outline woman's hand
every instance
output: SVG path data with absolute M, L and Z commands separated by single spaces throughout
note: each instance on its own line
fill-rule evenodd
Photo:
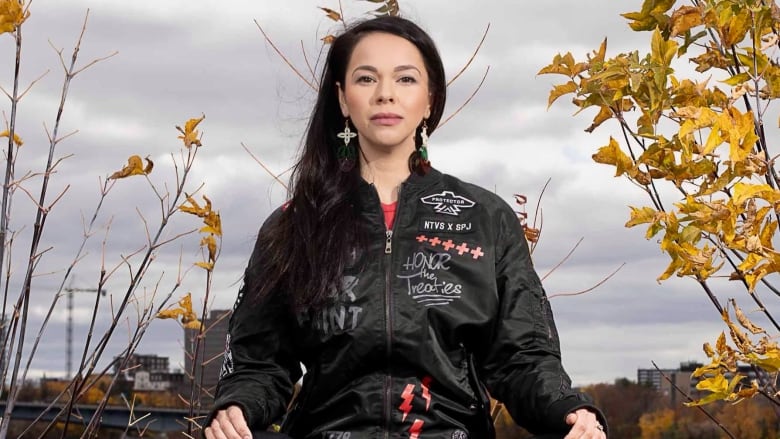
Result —
M 565 420 L 567 424 L 572 426 L 571 430 L 563 439 L 605 439 L 606 435 L 594 412 L 584 408 L 568 414 Z
M 252 439 L 252 434 L 248 427 L 241 408 L 235 405 L 232 405 L 223 410 L 219 410 L 209 426 L 204 431 L 205 435 L 207 439 Z

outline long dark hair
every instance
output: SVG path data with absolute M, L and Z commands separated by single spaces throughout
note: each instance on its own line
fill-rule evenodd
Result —
M 446 82 L 443 65 L 437 49 L 429 35 L 413 22 L 400 17 L 383 16 L 356 23 L 348 28 L 331 43 L 322 74 L 316 103 L 310 117 L 302 151 L 291 175 L 291 199 L 279 217 L 265 228 L 258 243 L 264 254 L 262 266 L 250 267 L 245 280 L 248 290 L 258 300 L 275 291 L 281 293 L 295 310 L 322 307 L 341 286 L 341 279 L 345 269 L 351 265 L 355 250 L 363 248 L 366 233 L 360 219 L 361 205 L 357 194 L 361 179 L 359 160 L 351 171 L 345 173 L 339 169 L 337 150 L 342 140 L 336 136 L 343 130 L 345 122 L 339 106 L 337 82 L 345 83 L 347 66 L 354 48 L 365 35 L 374 32 L 384 32 L 404 38 L 414 44 L 421 53 L 429 78 L 428 88 L 431 95 L 431 107 L 427 125 L 429 132 L 434 131 L 442 116 L 446 98 Z M 410 155 L 410 172 L 425 172 L 417 151 L 421 143 L 419 126 L 416 133 L 416 151 Z

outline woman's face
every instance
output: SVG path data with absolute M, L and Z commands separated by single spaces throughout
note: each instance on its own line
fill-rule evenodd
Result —
M 428 76 L 421 53 L 412 43 L 403 38 L 387 33 L 376 32 L 365 35 L 355 46 L 348 64 L 343 84 L 338 82 L 340 104 L 343 115 L 350 118 L 357 130 L 361 147 L 365 153 L 374 152 L 411 154 L 415 148 L 415 133 L 422 120 L 430 115 L 430 96 L 428 84 Z

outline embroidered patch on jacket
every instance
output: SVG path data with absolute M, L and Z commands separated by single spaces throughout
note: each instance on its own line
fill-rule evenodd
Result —
M 421 202 L 428 205 L 432 206 L 435 212 L 455 216 L 459 216 L 462 210 L 474 207 L 476 203 L 468 198 L 455 194 L 451 191 L 443 191 L 443 192 L 426 196 L 420 199 Z
M 462 222 L 458 221 L 451 221 L 428 218 L 422 218 L 419 222 L 418 231 L 425 232 L 437 232 L 456 233 L 460 234 L 465 233 L 471 233 L 475 231 L 471 221 Z
M 455 254 L 477 260 L 485 255 L 482 247 L 472 243 L 470 247 L 467 242 L 458 242 L 451 239 L 443 240 L 436 236 L 430 237 L 423 235 L 419 235 L 414 239 L 421 244 L 426 243 L 431 247 L 436 249 L 440 248 L 449 253 Z
M 402 413 L 402 422 L 406 422 L 407 416 L 414 410 L 413 402 L 415 398 L 415 394 L 416 384 L 407 384 L 404 389 L 401 395 L 402 403 L 398 406 L 398 410 Z M 430 409 L 431 400 L 430 385 L 433 377 L 425 376 L 420 385 L 420 396 L 425 402 L 425 413 Z M 417 439 L 422 431 L 424 423 L 423 419 L 414 419 L 409 429 L 410 439 Z
M 465 431 L 461 430 L 457 430 L 452 433 L 451 438 L 452 439 L 468 439 L 468 435 Z

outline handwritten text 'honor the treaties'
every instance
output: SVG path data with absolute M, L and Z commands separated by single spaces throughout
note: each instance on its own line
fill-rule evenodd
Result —
M 408 257 L 402 267 L 404 272 L 396 277 L 406 280 L 407 291 L 408 295 L 418 302 L 427 306 L 445 305 L 460 297 L 462 290 L 462 284 L 440 280 L 440 272 L 450 270 L 449 263 L 453 257 L 448 253 L 437 253 L 427 254 L 423 252 L 417 252 Z

